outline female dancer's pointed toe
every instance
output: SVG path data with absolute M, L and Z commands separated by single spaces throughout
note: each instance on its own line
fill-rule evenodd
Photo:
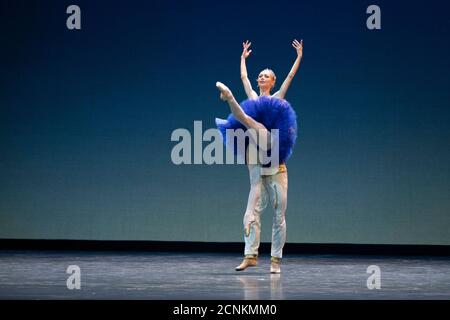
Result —
M 224 101 L 228 101 L 228 100 L 232 99 L 232 94 L 230 89 L 222 83 L 218 81 L 217 83 L 216 81 L 216 86 L 219 90 L 221 92 L 220 97 L 220 99 Z

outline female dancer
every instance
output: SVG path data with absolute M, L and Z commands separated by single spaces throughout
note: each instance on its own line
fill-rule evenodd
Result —
M 251 43 L 247 41 L 243 44 L 240 67 L 241 71 L 241 77 L 248 100 L 239 105 L 228 87 L 217 81 L 216 86 L 221 91 L 220 98 L 228 103 L 232 113 L 228 119 L 236 120 L 247 129 L 252 129 L 259 133 L 258 147 L 266 146 L 270 148 L 272 137 L 264 122 L 266 117 L 261 117 L 261 122 L 257 121 L 256 112 L 254 118 L 244 111 L 248 105 L 259 110 L 259 114 L 270 112 L 269 108 L 275 108 L 280 114 L 279 119 L 271 122 L 271 127 L 280 127 L 280 132 L 286 132 L 287 138 L 280 137 L 281 142 L 280 149 L 286 151 L 280 154 L 280 166 L 268 170 L 259 164 L 248 163 L 251 186 L 246 210 L 244 216 L 244 223 L 245 257 L 241 264 L 236 267 L 236 271 L 241 271 L 249 267 L 257 265 L 258 251 L 260 243 L 260 215 L 267 205 L 267 197 L 272 204 L 275 212 L 273 219 L 272 234 L 271 261 L 270 273 L 280 273 L 280 267 L 283 249 L 286 239 L 286 228 L 285 215 L 287 204 L 287 193 L 288 187 L 287 170 L 285 162 L 290 155 L 295 142 L 297 125 L 294 112 L 284 98 L 302 59 L 303 41 L 294 40 L 292 44 L 297 53 L 297 57 L 288 75 L 277 92 L 271 96 L 271 92 L 275 85 L 276 77 L 273 71 L 269 69 L 262 70 L 257 79 L 257 83 L 259 90 L 259 95 L 253 90 L 247 74 L 246 60 L 253 50 L 249 50 Z M 224 135 L 224 130 L 233 127 L 227 125 L 228 121 L 216 119 L 217 125 Z

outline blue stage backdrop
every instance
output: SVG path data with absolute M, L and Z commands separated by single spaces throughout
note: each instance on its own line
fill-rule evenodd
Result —
M 282 83 L 297 55 L 290 42 L 295 38 L 304 40 L 303 60 L 286 98 L 297 111 L 299 126 L 297 145 L 288 163 L 289 183 L 287 218 L 288 243 L 431 244 L 450 245 L 450 92 L 449 88 L 450 66 L 450 8 L 446 1 L 221 1 L 23 1 L 1 0 L 0 103 L 0 239 L 19 239 L 164 240 L 172 241 L 239 242 L 243 240 L 242 223 L 249 187 L 247 168 L 242 165 L 176 165 L 171 162 L 172 132 L 179 127 L 194 132 L 194 121 L 202 121 L 202 130 L 214 127 L 214 117 L 227 117 L 229 109 L 220 99 L 214 83 L 219 80 L 227 84 L 239 100 L 246 98 L 238 73 L 243 40 L 251 40 L 253 52 L 246 62 L 253 87 L 258 73 L 266 67 L 273 69 Z M 373 3 L 381 8 L 381 30 L 368 30 L 366 8 Z M 75 3 L 81 10 L 81 30 L 68 30 L 66 7 Z M 270 241 L 272 211 L 263 213 L 263 241 Z

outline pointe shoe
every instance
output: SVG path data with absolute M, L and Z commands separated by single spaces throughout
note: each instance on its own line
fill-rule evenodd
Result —
M 272 257 L 271 256 L 271 260 L 270 273 L 275 274 L 280 274 L 281 272 L 281 260 L 280 258 Z
M 224 101 L 228 101 L 228 100 L 232 99 L 233 96 L 230 89 L 222 83 L 220 82 L 216 82 L 216 86 L 220 91 L 220 99 Z
M 249 255 L 250 256 L 246 256 L 240 265 L 235 268 L 236 271 L 242 271 L 249 267 L 253 267 L 257 265 L 257 258 L 258 257 Z

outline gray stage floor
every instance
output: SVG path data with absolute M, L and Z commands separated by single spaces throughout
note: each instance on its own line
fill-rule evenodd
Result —
M 450 299 L 450 258 L 446 257 L 345 256 L 341 255 L 288 255 L 284 258 L 281 275 L 270 275 L 269 270 L 269 256 L 262 256 L 257 267 L 241 272 L 234 271 L 234 267 L 241 262 L 241 256 L 236 254 L 188 253 L 104 252 L 15 251 L 0 251 L 0 299 L 156 299 L 160 300 L 173 299 L 193 300 L 200 299 L 214 300 L 269 299 Z M 81 272 L 81 289 L 68 290 L 66 283 L 69 276 L 66 272 L 68 265 L 78 265 Z M 367 286 L 368 273 L 367 268 L 372 265 L 379 266 L 381 273 L 381 288 L 369 290 Z

